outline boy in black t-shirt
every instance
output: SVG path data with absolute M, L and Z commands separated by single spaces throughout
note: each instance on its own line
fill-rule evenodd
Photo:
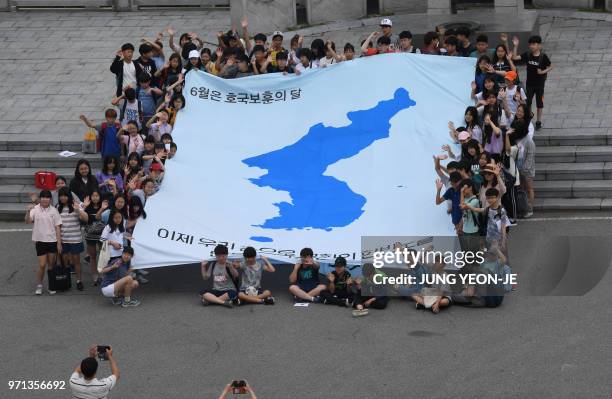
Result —
M 352 290 L 353 281 L 350 273 L 346 268 L 347 263 L 345 257 L 337 257 L 335 261 L 335 270 L 328 274 L 327 277 L 329 281 L 328 288 L 320 293 L 321 301 L 322 303 L 348 307 L 352 305 L 354 294 Z
M 314 261 L 314 254 L 312 248 L 303 248 L 300 252 L 300 260 L 295 265 L 293 270 L 290 275 L 289 280 L 291 284 L 288 289 L 297 301 L 317 302 L 321 302 L 320 293 L 327 287 L 323 284 L 319 283 L 319 264 Z
M 526 89 L 527 95 L 527 105 L 530 111 L 533 97 L 535 94 L 537 111 L 536 120 L 536 130 L 540 129 L 542 125 L 541 120 L 543 108 L 543 103 L 545 82 L 547 77 L 547 73 L 554 68 L 548 56 L 542 52 L 541 46 L 542 38 L 536 35 L 529 38 L 529 51 L 518 55 L 519 38 L 515 36 L 513 39 L 514 50 L 512 59 L 518 61 L 523 61 L 526 63 L 527 73 Z

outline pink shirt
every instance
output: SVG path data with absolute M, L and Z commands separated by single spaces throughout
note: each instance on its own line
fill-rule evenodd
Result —
M 133 153 L 131 152 L 136 152 L 140 155 L 144 150 L 144 142 L 141 136 L 137 135 L 134 137 L 127 135 L 122 135 L 120 138 L 122 143 L 128 146 L 128 154 Z
M 32 241 L 49 242 L 56 242 L 57 239 L 55 227 L 61 225 L 62 223 L 60 215 L 56 208 L 51 206 L 44 208 L 38 203 L 29 213 L 30 220 L 33 222 Z

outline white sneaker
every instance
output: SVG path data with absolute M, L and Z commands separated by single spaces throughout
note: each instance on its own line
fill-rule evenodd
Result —
M 533 216 L 533 211 L 531 211 L 527 212 L 524 216 L 524 218 L 529 218 Z
M 138 269 L 137 272 L 144 276 L 150 275 L 149 274 L 149 272 L 143 269 Z
M 35 295 L 42 295 L 43 291 L 43 289 L 42 285 L 38 285 L 36 288 L 35 293 Z
M 55 295 L 57 292 L 58 291 L 48 290 L 49 295 Z
M 142 276 L 137 276 L 136 279 L 140 284 L 146 284 L 150 281 L 149 280 Z

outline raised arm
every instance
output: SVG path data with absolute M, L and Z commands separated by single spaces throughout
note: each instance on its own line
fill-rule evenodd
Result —
M 241 20 L 242 32 L 242 38 L 244 39 L 247 52 L 249 55 L 252 49 L 252 43 L 249 36 L 248 29 L 248 20 L 246 16 Z
M 522 59 L 518 52 L 519 52 L 518 48 L 519 48 L 520 41 L 518 37 L 516 36 L 514 36 L 512 40 L 513 46 L 512 57 L 511 57 L 513 61 L 521 61 Z
M 439 179 L 437 179 L 436 182 L 436 201 L 435 199 L 436 205 L 438 205 L 444 202 L 446 200 L 444 198 L 440 196 L 443 185 L 442 181 Z
M 361 48 L 362 53 L 366 53 L 369 45 L 372 40 L 379 35 L 379 31 L 375 31 L 371 33 L 364 42 Z
M 297 277 L 298 271 L 301 266 L 301 264 L 300 263 L 296 263 L 289 277 L 289 280 L 291 284 L 295 284 L 297 281 Z
M 84 115 L 82 113 L 79 117 L 79 119 L 83 121 L 86 126 L 90 128 L 95 128 L 94 124 Z
M 209 267 L 207 261 L 202 261 L 201 264 L 201 274 L 203 279 L 206 280 L 210 277 L 212 269 L 212 267 Z
M 181 50 L 181 48 L 176 46 L 174 42 L 174 36 L 176 32 L 176 31 L 169 26 L 168 25 L 167 30 L 166 30 L 169 36 L 169 46 L 172 50 L 173 51 L 180 54 Z
M 434 158 L 434 162 L 435 170 L 440 179 L 447 178 L 447 177 L 444 173 L 444 171 L 442 166 L 440 163 L 441 158 L 439 157 L 446 157 L 446 155 L 437 155 L 439 156 L 434 155 L 433 158 Z
M 274 272 L 276 271 L 274 266 L 270 263 L 267 257 L 262 255 L 261 258 L 264 262 L 264 270 L 268 271 L 269 272 Z
M 115 106 L 117 106 L 121 100 L 125 98 L 125 94 L 122 94 L 118 97 L 116 97 L 111 100 L 111 104 Z
M 156 42 L 152 40 L 145 37 L 144 36 L 141 40 L 141 42 L 149 44 L 152 47 L 157 51 L 161 51 L 162 49 Z M 162 36 L 163 38 L 163 33 Z
M 26 210 L 25 217 L 25 223 L 28 224 L 32 224 L 33 222 L 32 218 L 31 217 L 31 212 L 34 207 L 34 204 L 29 204 Z

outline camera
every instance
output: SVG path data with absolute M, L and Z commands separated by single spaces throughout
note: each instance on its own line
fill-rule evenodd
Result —
M 98 345 L 97 348 L 98 359 L 101 361 L 107 361 L 108 359 L 107 352 L 106 354 L 107 349 L 110 349 L 110 346 L 100 345 Z
M 232 393 L 235 394 L 245 394 L 247 393 L 246 386 L 246 382 L 243 380 L 234 380 L 232 383 Z

